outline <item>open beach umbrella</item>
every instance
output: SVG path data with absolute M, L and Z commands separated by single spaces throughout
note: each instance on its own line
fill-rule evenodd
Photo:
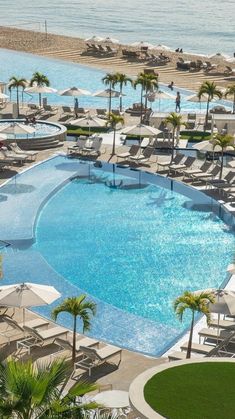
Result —
M 82 127 L 95 127 L 93 128 L 103 127 L 106 125 L 106 121 L 97 117 L 91 116 L 87 116 L 82 118 L 81 118 L 70 121 L 70 124 L 75 125 Z
M 34 85 L 36 86 L 29 87 L 25 89 L 25 92 L 35 94 L 33 93 L 41 94 L 39 93 L 46 94 L 50 94 L 58 92 L 56 91 L 58 90 L 51 87 L 46 86 L 42 86 Z
M 115 44 L 119 44 L 120 43 L 119 40 L 116 39 L 111 37 L 106 37 L 103 41 L 103 42 L 108 43 Z
M 90 94 L 91 96 L 91 92 L 87 90 L 76 87 L 71 87 L 58 92 L 60 96 L 71 96 L 75 97 L 85 95 L 89 96 Z
M 0 93 L 0 99 L 8 99 L 9 97 L 9 96 L 1 92 Z
M 35 132 L 36 130 L 34 127 L 27 125 L 19 123 L 13 122 L 15 123 L 10 123 L 1 127 L 0 128 L 0 132 L 4 132 L 6 134 L 18 135 L 23 134 L 31 134 Z
M 168 99 L 175 100 L 175 96 L 170 93 L 159 90 L 155 92 L 151 92 L 146 95 L 143 96 L 148 98 L 148 101 L 153 102 L 158 99 L 159 103 L 158 101 L 159 112 L 160 110 L 161 104 L 161 100 Z
M 86 39 L 84 40 L 87 42 L 101 42 L 105 39 L 103 38 L 95 35 Z
M 0 287 L 0 305 L 8 307 L 16 307 L 23 308 L 23 323 L 25 323 L 25 307 L 33 307 L 50 304 L 59 298 L 62 295 L 54 288 L 55 287 L 25 282 L 27 283 L 16 284 L 3 286 Z
M 198 94 L 193 94 L 195 95 L 191 95 L 185 99 L 188 101 L 194 103 L 199 103 L 200 105 L 200 112 L 201 110 L 201 103 L 206 103 L 208 100 L 208 96 L 206 95 L 202 95 L 200 99 L 199 100 Z M 213 101 L 212 99 L 211 101 Z
M 116 91 L 112 89 L 107 89 L 99 91 L 98 91 L 92 94 L 92 96 L 97 97 L 109 98 L 111 96 L 113 98 L 119 98 L 120 96 L 120 92 L 118 91 Z M 122 94 L 122 96 L 125 96 L 125 94 Z
M 152 137 L 157 135 L 162 132 L 158 129 L 153 127 L 142 124 L 138 124 L 133 126 L 127 127 L 122 130 L 122 134 L 129 135 L 133 135 L 140 136 L 140 135 L 148 137 Z
M 221 147 L 218 145 L 214 146 L 213 140 L 209 141 L 210 140 L 206 140 L 201 142 L 200 142 L 193 145 L 192 148 L 200 151 L 217 152 L 221 152 Z M 231 146 L 226 147 L 227 152 L 229 150 L 233 150 L 235 149 Z
M 151 49 L 154 48 L 154 45 L 148 42 L 142 41 L 138 42 L 135 42 L 130 45 L 133 47 L 135 47 L 139 48 L 143 47 Z

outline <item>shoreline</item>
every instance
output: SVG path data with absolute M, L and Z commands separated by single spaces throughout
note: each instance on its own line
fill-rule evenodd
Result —
M 209 74 L 204 74 L 202 70 L 197 72 L 185 71 L 180 71 L 176 69 L 176 63 L 180 57 L 186 60 L 208 59 L 207 57 L 201 54 L 177 53 L 173 51 L 164 51 L 164 54 L 170 58 L 170 62 L 163 66 L 151 66 L 145 61 L 127 61 L 122 58 L 122 48 L 126 48 L 135 50 L 135 48 L 122 44 L 113 46 L 119 50 L 116 56 L 104 56 L 84 55 L 83 53 L 86 48 L 86 40 L 79 38 L 51 33 L 45 34 L 45 33 L 22 29 L 0 26 L 0 34 L 1 48 L 3 49 L 34 54 L 48 58 L 58 59 L 64 61 L 75 63 L 109 72 L 124 72 L 129 76 L 134 77 L 145 68 L 153 68 L 159 75 L 159 82 L 167 85 L 173 80 L 176 87 L 197 91 L 202 82 L 208 80 L 213 81 L 221 87 L 225 88 L 229 81 L 224 79 L 223 71 L 232 64 L 227 62 L 221 57 L 217 57 L 209 60 L 212 64 L 218 64 L 218 74 L 213 75 Z M 151 52 L 160 54 L 160 50 L 151 50 Z

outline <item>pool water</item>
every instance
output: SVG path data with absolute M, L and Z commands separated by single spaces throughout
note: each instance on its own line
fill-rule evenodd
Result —
M 49 79 L 52 87 L 61 90 L 74 86 L 86 89 L 93 93 L 99 90 L 106 88 L 102 82 L 102 78 L 106 72 L 78 64 L 42 57 L 30 54 L 0 49 L 0 60 L 5 63 L 1 70 L 1 80 L 8 82 L 13 73 L 18 77 L 23 77 L 30 80 L 34 72 L 38 71 L 44 73 Z M 206 103 L 202 103 L 200 108 L 199 104 L 191 102 L 186 100 L 187 96 L 191 96 L 193 92 L 182 89 L 175 88 L 173 93 L 165 86 L 160 84 L 161 90 L 176 94 L 175 90 L 179 90 L 181 94 L 181 112 L 188 112 L 192 111 L 205 112 L 206 107 Z M 140 102 L 140 88 L 134 89 L 129 84 L 124 87 L 123 91 L 126 96 L 123 97 L 123 105 L 126 109 L 135 102 Z M 83 107 L 102 108 L 107 108 L 107 99 L 103 98 L 88 96 L 81 96 L 79 99 L 79 105 Z M 167 100 L 155 101 L 150 104 L 153 110 L 165 112 L 170 112 L 175 110 L 175 99 L 165 99 Z M 74 97 L 61 96 L 56 94 L 46 95 L 48 103 L 73 106 L 74 104 Z M 24 102 L 29 103 L 38 103 L 38 94 L 33 95 L 24 93 L 23 98 Z M 211 107 L 217 104 L 223 105 L 231 108 L 232 104 L 228 101 L 214 101 Z M 115 97 L 112 101 L 112 109 L 118 108 L 119 104 L 119 99 Z M 16 100 L 16 93 L 12 89 L 11 98 Z M 17 69 L 16 73 L 14 69 Z
M 175 298 L 186 290 L 194 290 L 220 286 L 226 278 L 226 269 L 234 254 L 234 236 L 231 229 L 213 213 L 208 205 L 194 205 L 192 200 L 188 197 L 162 187 L 161 177 L 155 177 L 154 184 L 142 183 L 139 174 L 135 183 L 129 176 L 113 173 L 90 166 L 87 177 L 72 180 L 57 192 L 46 204 L 40 214 L 37 225 L 35 249 L 39 250 L 51 266 L 71 283 L 93 296 L 124 311 L 155 322 L 161 326 L 162 330 L 159 340 L 169 345 L 189 324 L 189 318 L 181 324 L 174 315 L 172 305 Z M 113 343 L 120 342 L 120 336 L 113 336 Z M 166 336 L 164 332 L 164 327 L 172 332 Z M 110 187 L 114 181 L 116 187 Z

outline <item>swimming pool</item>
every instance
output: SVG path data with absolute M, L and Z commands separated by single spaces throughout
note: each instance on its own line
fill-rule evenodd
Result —
M 220 286 L 226 279 L 226 268 L 233 258 L 234 250 L 234 219 L 209 197 L 177 182 L 145 172 L 135 171 L 111 165 L 81 162 L 58 156 L 28 170 L 1 188 L 1 195 L 7 196 L 7 200 L 0 202 L 0 223 L 1 239 L 12 242 L 18 250 L 13 260 L 7 259 L 5 269 L 7 281 L 17 281 L 27 273 L 30 277 L 31 282 L 49 283 L 56 286 L 64 296 L 75 295 L 80 292 L 87 292 L 98 304 L 97 316 L 92 323 L 92 335 L 121 346 L 151 354 L 160 355 L 188 326 L 188 318 L 181 325 L 173 314 L 172 301 L 184 291 Z M 62 315 L 60 321 L 67 326 L 71 326 L 71 318 Z M 36 310 L 45 315 L 50 315 L 50 307 L 43 307 Z M 229 227 L 218 216 L 223 216 Z
M 27 124 L 26 127 L 27 129 L 27 126 L 32 127 L 36 131 L 32 133 L 19 134 L 13 135 L 15 134 L 7 134 L 7 137 L 10 138 L 18 139 L 23 138 L 38 138 L 42 137 L 58 135 L 59 134 L 63 131 L 65 131 L 65 128 L 61 125 L 54 123 L 42 122 L 37 122 L 33 124 Z M 0 120 L 0 128 L 6 127 L 6 128 L 10 125 L 14 126 L 15 123 L 19 123 L 24 124 L 25 120 L 15 120 L 9 119 L 11 120 Z
M 30 54 L 0 49 L 0 60 L 5 63 L 1 70 L 1 76 L 2 80 L 7 82 L 12 75 L 15 69 L 17 69 L 16 75 L 25 78 L 29 80 L 34 72 L 38 71 L 47 75 L 53 87 L 57 89 L 62 90 L 73 86 L 77 86 L 93 92 L 104 89 L 104 85 L 101 81 L 106 72 L 78 64 L 55 59 L 51 59 Z M 199 104 L 187 101 L 186 98 L 194 92 L 183 89 L 174 88 L 180 91 L 182 103 L 181 104 L 182 112 L 199 111 L 205 112 L 206 107 L 206 103 L 202 103 L 200 108 Z M 140 88 L 133 89 L 129 84 L 124 88 L 123 106 L 127 108 L 135 102 L 140 102 Z M 107 99 L 89 96 L 82 96 L 78 98 L 80 106 L 96 108 L 96 107 L 107 108 Z M 73 106 L 74 100 L 72 97 L 60 96 L 56 94 L 47 95 L 48 103 Z M 175 111 L 175 100 L 169 99 L 161 100 L 160 109 L 162 112 Z M 38 95 L 31 95 L 24 93 L 23 98 L 26 103 L 36 103 L 38 100 Z M 231 108 L 231 102 L 222 100 L 220 101 L 215 101 L 211 107 L 217 104 L 223 105 Z M 119 99 L 115 97 L 112 101 L 112 108 L 118 108 L 119 104 Z M 150 104 L 153 110 L 159 110 L 159 100 Z M 169 89 L 165 85 L 160 85 L 160 89 L 169 93 Z M 16 94 L 12 89 L 11 97 L 15 100 Z

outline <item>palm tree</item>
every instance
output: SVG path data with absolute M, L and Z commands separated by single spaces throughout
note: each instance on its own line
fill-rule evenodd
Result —
M 69 389 L 66 395 L 64 395 L 64 389 L 69 379 L 71 371 L 64 360 L 60 361 L 56 360 L 46 365 L 37 365 L 30 360 L 27 362 L 18 361 L 11 359 L 6 362 L 0 364 L 0 417 L 6 419 L 14 418 L 19 419 L 39 419 L 68 418 L 72 419 L 79 418 L 84 418 L 83 411 L 85 411 L 93 409 L 98 406 L 94 403 L 75 404 L 73 399 L 95 390 L 97 387 L 95 384 L 79 381 Z
M 24 90 L 27 82 L 25 78 L 17 78 L 16 76 L 12 76 L 9 81 L 8 88 L 10 92 L 12 89 L 16 89 L 17 105 L 17 117 L 19 117 L 19 90 L 21 87 L 23 91 Z
M 39 87 L 48 86 L 50 86 L 50 82 L 46 75 L 43 74 L 39 72 L 35 72 L 32 77 L 30 81 L 30 86 L 38 85 L 37 86 Z M 39 93 L 39 105 L 41 108 L 41 93 Z
M 207 105 L 205 122 L 204 129 L 206 130 L 207 125 L 208 121 L 209 109 L 209 105 L 213 98 L 218 97 L 216 98 L 221 99 L 222 97 L 222 92 L 219 90 L 214 82 L 206 81 L 204 82 L 203 82 L 199 90 L 198 94 L 199 100 L 203 95 L 207 95 L 208 99 L 207 100 Z
M 110 113 L 108 116 L 108 120 L 106 124 L 112 128 L 114 133 L 113 136 L 112 157 L 114 154 L 115 156 L 115 145 L 116 133 L 116 129 L 118 124 L 124 124 L 124 119 L 122 116 L 113 114 L 114 113 Z
M 233 96 L 233 112 L 232 112 L 234 115 L 235 111 L 235 84 L 228 86 L 226 91 L 225 94 L 226 99 L 227 97 L 228 96 Z
M 176 135 L 178 137 L 180 130 L 180 129 L 182 125 L 187 125 L 183 122 L 182 121 L 182 115 L 179 114 L 174 112 L 171 112 L 166 118 L 164 121 L 165 124 L 170 124 L 172 127 L 172 138 L 173 142 L 172 147 L 172 161 L 174 157 L 175 138 Z
M 90 320 L 90 315 L 95 315 L 96 311 L 96 305 L 94 302 L 86 300 L 87 296 L 85 295 L 79 295 L 81 296 L 67 298 L 58 305 L 52 312 L 52 317 L 55 321 L 61 312 L 65 312 L 70 314 L 74 317 L 73 332 L 73 342 L 72 359 L 73 363 L 75 362 L 76 352 L 76 337 L 77 321 L 77 317 L 79 317 L 83 324 L 83 333 L 90 330 L 91 325 Z
M 140 121 L 142 124 L 143 106 L 143 97 L 145 92 L 145 109 L 147 106 L 147 96 L 150 91 L 153 90 L 158 87 L 158 76 L 154 74 L 147 74 L 143 72 L 142 72 L 140 73 L 139 73 L 136 79 L 133 83 L 133 87 L 136 88 L 139 84 L 141 87 L 141 95 L 140 99 L 141 105 L 141 116 Z
M 111 73 L 107 73 L 102 79 L 102 81 L 107 87 L 108 85 L 109 93 L 109 107 L 108 114 L 112 113 L 111 112 L 111 107 L 112 93 L 112 89 L 117 81 L 116 75 Z
M 224 152 L 228 146 L 235 148 L 234 147 L 234 139 L 232 135 L 224 134 L 218 134 L 215 137 L 214 141 L 213 139 L 213 147 L 219 146 L 221 149 L 221 163 L 220 176 L 220 180 L 222 177 L 222 175 L 224 163 Z
M 122 111 L 122 100 L 123 86 L 126 86 L 128 82 L 129 83 L 132 83 L 132 79 L 127 76 L 126 74 L 117 72 L 114 75 L 116 79 L 114 82 L 114 87 L 117 84 L 119 84 L 120 92 L 120 105 L 119 107 L 121 113 Z
M 208 325 L 210 322 L 210 318 L 209 303 L 214 303 L 215 300 L 213 295 L 208 292 L 194 293 L 187 291 L 185 291 L 182 296 L 178 297 L 174 302 L 174 310 L 176 314 L 180 321 L 182 321 L 183 315 L 186 310 L 190 310 L 192 314 L 190 332 L 186 358 L 190 358 L 191 354 L 192 341 L 193 335 L 193 331 L 195 316 L 196 312 L 204 314 L 206 316 Z

